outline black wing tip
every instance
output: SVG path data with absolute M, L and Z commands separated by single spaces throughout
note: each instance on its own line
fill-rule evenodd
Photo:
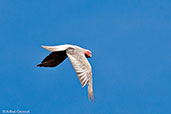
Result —
M 52 65 L 46 64 L 40 63 L 42 64 L 38 64 L 37 67 L 55 67 L 57 65 Z
M 54 66 L 49 66 L 45 64 L 41 63 L 42 64 L 38 64 L 37 67 L 52 67 Z
M 38 64 L 35 66 L 39 67 L 43 67 L 43 64 Z

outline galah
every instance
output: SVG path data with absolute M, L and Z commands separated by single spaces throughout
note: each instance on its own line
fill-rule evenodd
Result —
M 93 84 L 92 73 L 92 69 L 90 64 L 87 59 L 88 58 L 92 56 L 90 50 L 79 47 L 79 46 L 67 44 L 63 44 L 65 45 L 51 46 L 42 46 L 42 48 L 44 48 L 52 52 L 39 64 L 36 66 L 43 67 L 54 67 L 58 65 L 62 62 L 68 57 L 71 62 L 72 65 L 75 70 L 78 77 L 83 88 L 87 83 L 88 87 L 88 94 L 89 100 L 94 100 L 93 91 Z

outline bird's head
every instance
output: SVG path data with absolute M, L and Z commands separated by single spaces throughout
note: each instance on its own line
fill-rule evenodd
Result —
M 90 50 L 85 49 L 84 52 L 84 53 L 87 58 L 91 58 L 92 56 L 92 54 Z

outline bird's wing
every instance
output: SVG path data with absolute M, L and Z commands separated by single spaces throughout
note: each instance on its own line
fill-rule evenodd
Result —
M 68 48 L 73 46 L 72 45 L 66 44 L 62 45 L 54 46 L 40 46 L 43 48 L 48 50 L 52 52 L 59 51 L 64 51 Z
M 38 64 L 37 66 L 42 67 L 55 67 L 56 66 L 65 60 L 67 56 L 66 53 L 66 51 L 57 51 L 59 52 L 55 51 L 57 52 L 53 52 L 48 55 L 41 63 L 42 64 Z
M 87 83 L 88 87 L 88 91 L 89 99 L 92 99 L 93 101 L 93 90 L 92 75 L 92 71 L 90 63 L 88 61 L 85 56 L 83 51 L 80 51 L 80 49 L 70 48 L 69 47 L 66 51 L 66 53 L 71 62 L 72 65 L 75 70 L 80 81 L 83 88 Z

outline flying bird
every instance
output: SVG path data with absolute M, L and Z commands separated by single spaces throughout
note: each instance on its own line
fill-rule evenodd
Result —
M 52 52 L 46 57 L 44 59 L 41 63 L 36 66 L 43 67 L 54 67 L 58 65 L 62 62 L 68 57 L 71 62 L 72 65 L 75 70 L 78 77 L 83 88 L 87 83 L 88 87 L 88 94 L 89 100 L 94 100 L 93 89 L 92 69 L 90 64 L 87 59 L 88 57 L 89 59 L 92 55 L 90 50 L 79 47 L 79 46 L 67 44 L 63 44 L 65 45 L 51 46 L 42 46 L 42 48 L 44 48 Z

